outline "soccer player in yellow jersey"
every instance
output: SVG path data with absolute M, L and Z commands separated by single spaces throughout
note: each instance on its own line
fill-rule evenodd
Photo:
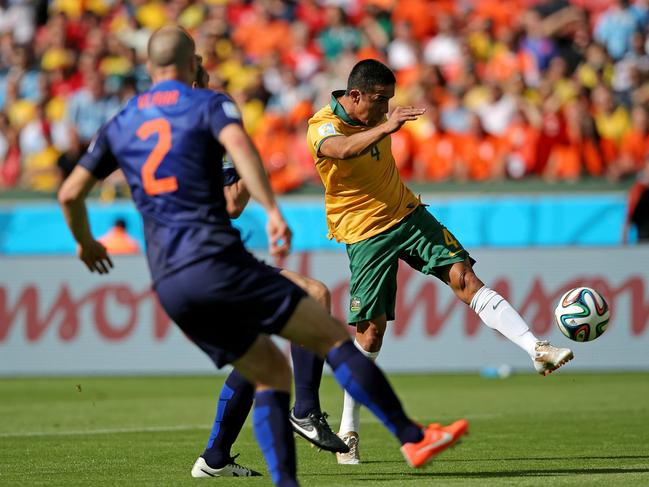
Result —
M 376 359 L 380 349 L 387 321 L 394 320 L 398 259 L 425 274 L 435 276 L 450 286 L 456 296 L 472 308 L 487 326 L 497 330 L 529 354 L 537 371 L 543 375 L 547 375 L 574 357 L 571 350 L 558 348 L 536 338 L 522 318 L 503 297 L 483 284 L 473 271 L 473 261 L 454 235 L 431 215 L 417 197 L 402 183 L 392 155 L 390 135 L 398 130 L 408 121 L 415 120 L 424 113 L 423 109 L 411 107 L 395 107 L 388 116 L 389 100 L 394 96 L 396 80 L 391 70 L 379 61 L 368 59 L 355 64 L 349 76 L 346 90 L 333 91 L 330 103 L 317 112 L 309 121 L 307 139 L 318 171 L 325 186 L 325 203 L 329 238 L 346 243 L 351 273 L 348 322 L 356 327 L 355 345 L 369 358 Z M 350 453 L 337 455 L 339 464 L 360 464 L 358 445 L 359 405 L 346 393 L 339 434 L 350 447 Z

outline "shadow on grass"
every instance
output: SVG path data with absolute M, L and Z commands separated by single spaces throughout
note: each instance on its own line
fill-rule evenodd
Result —
M 377 472 L 374 477 L 369 472 L 347 473 L 349 480 L 360 482 L 390 482 L 397 478 L 401 481 L 420 481 L 424 478 L 447 479 L 456 478 L 479 479 L 502 478 L 531 477 L 548 477 L 570 475 L 594 475 L 617 474 L 628 474 L 649 473 L 649 468 L 572 468 L 568 469 L 531 469 L 507 471 L 450 472 L 419 472 L 405 473 L 400 471 L 392 472 Z M 320 472 L 317 476 L 339 476 L 341 473 L 328 473 Z
M 571 455 L 539 457 L 527 457 L 483 458 L 444 459 L 445 462 L 461 463 L 462 462 L 491 461 L 533 461 L 537 460 L 539 461 L 558 460 L 562 461 L 569 460 L 608 460 L 631 459 L 649 459 L 649 455 L 623 455 L 594 456 L 584 455 Z
M 496 458 L 492 457 L 486 458 L 469 458 L 447 459 L 442 460 L 443 462 L 454 463 L 484 462 L 487 461 L 551 461 L 556 460 L 560 461 L 573 460 L 609 460 L 632 459 L 649 459 L 649 455 L 628 455 L 622 454 L 620 455 L 597 456 L 581 455 L 573 455 L 538 457 L 512 457 Z M 398 460 L 389 461 L 377 460 L 363 460 L 363 464 L 385 464 L 392 463 L 402 465 L 404 461 Z

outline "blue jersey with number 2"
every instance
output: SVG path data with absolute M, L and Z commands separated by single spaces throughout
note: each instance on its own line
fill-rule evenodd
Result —
M 79 163 L 99 179 L 103 179 L 119 167 L 123 170 L 136 205 L 143 218 L 148 260 L 153 279 L 157 281 L 168 274 L 196 261 L 242 246 L 239 233 L 230 222 L 223 193 L 224 179 L 222 161 L 226 151 L 218 141 L 219 132 L 230 123 L 241 124 L 240 115 L 234 103 L 224 94 L 209 90 L 193 89 L 179 81 L 163 81 L 153 86 L 150 90 L 131 99 L 119 113 L 102 127 Z

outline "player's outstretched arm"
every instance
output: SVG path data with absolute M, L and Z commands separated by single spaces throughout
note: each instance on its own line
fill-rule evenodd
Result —
M 260 157 L 250 138 L 245 132 L 242 126 L 235 124 L 228 124 L 220 131 L 218 139 L 231 157 L 236 168 L 249 191 L 251 196 L 255 199 L 266 209 L 268 216 L 267 232 L 269 237 L 271 255 L 284 255 L 289 252 L 292 234 L 281 213 L 274 196 Z
M 325 139 L 322 143 L 319 149 L 319 155 L 336 159 L 349 159 L 357 156 L 384 137 L 399 130 L 405 122 L 415 120 L 425 112 L 425 109 L 410 107 L 396 107 L 386 121 L 368 130 L 357 133 L 350 136 L 336 136 Z
M 61 206 L 67 224 L 71 231 L 74 238 L 78 244 L 77 251 L 78 256 L 85 264 L 91 272 L 97 272 L 101 274 L 107 273 L 114 266 L 104 246 L 93 238 L 90 229 L 85 201 L 87 196 L 98 180 L 84 167 L 77 165 L 62 185 L 58 193 L 58 200 Z

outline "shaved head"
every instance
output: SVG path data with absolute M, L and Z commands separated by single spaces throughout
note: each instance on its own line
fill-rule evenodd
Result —
M 152 34 L 148 43 L 148 60 L 153 68 L 162 68 L 171 66 L 175 66 L 179 69 L 186 69 L 192 62 L 194 58 L 195 45 L 193 40 L 186 30 L 178 26 L 166 26 L 159 29 Z

